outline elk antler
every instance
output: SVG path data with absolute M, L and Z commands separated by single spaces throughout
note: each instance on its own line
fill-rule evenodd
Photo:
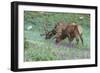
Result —
M 43 24 L 43 28 L 45 32 L 46 33 L 40 34 L 42 36 L 47 34 L 48 32 L 47 27 L 48 29 L 47 24 L 48 21 L 47 18 L 45 18 L 46 22 Z M 47 14 L 47 16 L 48 16 L 48 15 Z
M 43 27 L 46 35 L 47 31 L 48 33 L 47 27 L 48 29 L 47 24 L 48 23 L 44 24 L 43 23 Z
M 48 32 L 47 28 L 49 28 L 47 26 L 47 22 L 43 24 L 44 33 L 39 35 L 43 36 L 46 35 Z

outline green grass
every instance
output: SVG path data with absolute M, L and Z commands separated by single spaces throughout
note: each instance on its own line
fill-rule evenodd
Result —
M 23 24 L 25 24 L 24 31 L 25 29 L 24 34 L 25 37 L 24 42 L 24 61 L 42 61 L 59 60 L 63 60 L 80 59 L 86 59 L 90 58 L 90 30 L 89 26 L 90 28 L 89 19 L 90 19 L 89 14 L 82 14 L 66 13 L 47 13 L 47 15 L 46 15 L 42 13 L 42 14 L 38 12 L 34 12 L 26 11 L 24 12 L 25 14 L 24 13 L 25 20 L 24 18 L 25 23 Z M 48 23 L 48 29 L 51 30 L 54 25 L 55 27 L 55 25 L 58 21 L 71 22 L 75 22 L 79 24 L 83 27 L 83 35 L 84 45 L 81 45 L 81 41 L 75 48 L 71 48 L 67 46 L 66 46 L 68 42 L 68 40 L 66 39 L 62 41 L 60 46 L 59 47 L 55 44 L 55 40 L 53 39 L 45 40 L 44 37 L 40 36 L 40 33 L 41 35 L 44 31 L 43 29 L 43 25 L 45 22 L 46 20 Z M 27 27 L 30 26 L 31 24 L 33 28 L 31 30 L 27 30 Z M 80 16 L 84 17 L 81 21 L 79 18 Z M 73 42 L 74 43 L 76 43 L 75 39 Z

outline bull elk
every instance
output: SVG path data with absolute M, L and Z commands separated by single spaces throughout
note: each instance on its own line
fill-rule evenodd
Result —
M 44 28 L 45 30 L 45 34 L 42 35 L 45 35 L 45 39 L 49 39 L 54 36 L 55 36 L 56 40 L 56 42 L 57 44 L 61 42 L 63 40 L 67 38 L 68 38 L 68 39 L 71 43 L 75 38 L 76 40 L 78 45 L 79 41 L 80 38 L 81 41 L 83 45 L 82 31 L 82 27 L 79 25 L 75 23 L 66 23 L 66 24 L 62 22 L 60 22 L 56 24 L 54 28 L 50 31 L 48 31 L 46 26 L 47 26 L 46 24 Z

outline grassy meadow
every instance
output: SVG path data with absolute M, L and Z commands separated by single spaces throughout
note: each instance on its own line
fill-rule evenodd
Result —
M 24 11 L 24 61 L 43 61 L 60 60 L 66 60 L 83 59 L 89 59 L 90 57 L 90 15 L 88 14 L 71 13 L 62 13 L 48 12 L 44 12 L 28 11 Z M 57 23 L 61 21 L 63 21 L 65 23 L 71 23 L 73 22 L 78 24 L 82 26 L 83 30 L 83 37 L 82 35 L 83 39 L 84 45 L 81 44 L 81 41 L 78 45 L 74 44 L 74 47 L 70 46 L 69 42 L 67 38 L 61 42 L 61 43 L 58 47 L 55 43 L 55 40 L 51 38 L 52 39 L 45 40 L 45 36 L 40 36 L 40 34 L 43 34 L 45 32 L 43 28 L 43 24 L 47 23 L 48 27 L 48 30 L 52 30 L 52 29 L 56 24 Z M 76 43 L 75 39 L 72 43 Z

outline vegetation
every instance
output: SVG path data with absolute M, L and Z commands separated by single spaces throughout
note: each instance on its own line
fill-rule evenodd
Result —
M 47 12 L 36 12 L 28 11 L 24 11 L 24 61 L 41 61 L 58 60 L 62 60 L 79 59 L 85 59 L 90 58 L 90 15 L 88 14 L 71 13 L 63 13 Z M 82 26 L 83 28 L 83 35 L 84 45 L 81 45 L 81 41 L 78 45 L 74 44 L 75 45 L 77 46 L 71 47 L 73 46 L 68 46 L 70 45 L 67 39 L 67 38 L 61 42 L 61 43 L 58 47 L 55 43 L 55 40 L 51 38 L 52 39 L 45 40 L 45 36 L 41 36 L 39 35 L 44 33 L 43 24 L 47 23 L 48 27 L 48 30 L 50 30 L 54 27 L 56 23 L 60 22 L 61 21 L 62 21 L 66 23 L 70 23 L 74 22 Z M 77 42 L 74 39 L 73 43 Z

